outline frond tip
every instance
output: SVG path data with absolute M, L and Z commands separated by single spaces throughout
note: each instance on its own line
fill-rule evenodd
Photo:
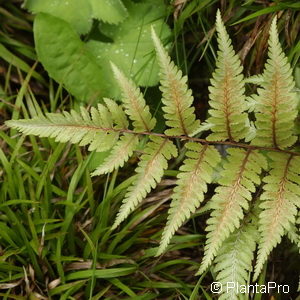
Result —
M 150 132 L 155 126 L 156 122 L 155 118 L 151 115 L 149 107 L 146 103 L 144 98 L 140 90 L 134 83 L 131 79 L 126 78 L 126 77 L 117 66 L 112 63 L 111 62 L 111 66 L 118 84 L 121 89 L 122 95 L 121 99 L 125 108 L 125 112 L 133 122 L 134 127 L 136 132 Z
M 187 87 L 187 76 L 182 76 L 182 71 L 173 63 L 156 34 L 152 27 L 152 37 L 155 47 L 159 62 L 161 73 L 160 72 L 161 84 L 160 89 L 162 92 L 162 101 L 163 105 L 162 109 L 164 112 L 164 118 L 166 119 L 166 123 L 170 128 L 165 131 L 165 135 L 186 135 L 190 136 L 193 132 L 196 132 L 200 125 L 200 121 L 196 119 L 195 112 L 194 112 L 192 91 Z
M 238 55 L 236 55 L 231 44 L 231 42 L 221 18 L 220 11 L 218 10 L 216 22 L 217 37 L 219 50 L 216 65 L 216 69 L 211 80 L 211 85 L 209 88 L 209 105 L 212 107 L 209 111 L 210 116 L 207 121 L 208 123 L 212 124 L 211 129 L 212 133 L 208 136 L 208 140 L 212 140 L 225 141 L 223 140 L 237 141 L 246 138 L 249 132 L 249 123 L 247 114 L 245 113 L 247 106 L 244 93 L 245 91 L 241 64 Z
M 283 52 L 279 42 L 275 17 L 271 25 L 269 41 L 269 49 L 268 54 L 269 58 L 267 61 L 263 75 L 263 81 L 257 91 L 258 95 L 254 96 L 257 103 L 255 108 L 256 114 L 255 113 L 256 120 L 255 125 L 257 129 L 256 136 L 252 142 L 253 145 L 272 147 L 284 149 L 293 145 L 297 139 L 294 133 L 294 121 L 298 114 L 296 94 L 293 90 L 295 83 L 292 76 L 292 70 L 287 58 Z

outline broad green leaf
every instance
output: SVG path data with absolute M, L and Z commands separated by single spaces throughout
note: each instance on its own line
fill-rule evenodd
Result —
M 90 52 L 73 29 L 70 24 L 56 17 L 43 13 L 41 13 L 36 16 L 34 24 L 34 35 L 37 54 L 39 59 L 52 78 L 63 84 L 68 91 L 76 97 L 83 101 L 92 102 L 108 95 L 108 87 L 106 75 L 100 65 L 96 63 L 96 59 Z
M 124 73 L 128 77 L 132 77 L 138 85 L 147 86 L 155 85 L 158 81 L 158 67 L 155 58 L 154 46 L 151 37 L 151 25 L 155 28 L 164 42 L 170 34 L 168 26 L 164 23 L 165 11 L 165 6 L 154 1 L 153 3 L 138 3 L 140 4 L 131 3 L 127 6 L 128 8 L 129 17 L 123 21 L 121 26 L 106 24 L 101 24 L 99 28 L 102 33 L 113 41 L 112 44 L 97 40 L 90 40 L 87 45 L 97 59 L 99 65 L 103 67 L 106 73 L 106 80 L 114 83 L 114 80 L 109 61 L 114 62 Z
M 42 12 L 47 13 L 60 18 L 71 24 L 74 29 L 80 34 L 85 34 L 91 29 L 92 23 L 92 8 L 88 0 L 26 0 L 24 4 L 25 8 L 34 13 L 38 13 Z
M 93 13 L 92 12 L 93 17 L 108 23 L 112 24 L 116 24 L 123 21 L 128 15 L 127 9 L 124 5 L 121 0 L 89 0 L 91 4 Z

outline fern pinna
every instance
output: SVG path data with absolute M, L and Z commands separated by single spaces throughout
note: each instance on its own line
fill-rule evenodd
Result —
M 158 256 L 165 251 L 177 229 L 184 224 L 199 207 L 203 201 L 208 185 L 212 182 L 215 169 L 222 167 L 215 192 L 208 203 L 211 212 L 207 222 L 207 238 L 202 261 L 197 274 L 202 274 L 213 262 L 220 282 L 234 281 L 245 285 L 252 270 L 252 260 L 258 247 L 253 280 L 257 279 L 270 252 L 281 240 L 285 233 L 299 246 L 299 233 L 296 220 L 299 216 L 300 178 L 300 153 L 291 147 L 296 143 L 297 137 L 294 132 L 298 101 L 295 94 L 291 68 L 279 44 L 275 17 L 272 23 L 270 30 L 268 59 L 256 94 L 246 98 L 245 93 L 245 84 L 247 80 L 243 77 L 242 68 L 238 57 L 234 51 L 219 12 L 216 21 L 217 39 L 219 47 L 217 62 L 209 90 L 210 108 L 208 112 L 209 116 L 205 125 L 201 125 L 194 112 L 192 91 L 187 87 L 187 79 L 171 60 L 158 37 L 152 29 L 152 35 L 160 68 L 162 99 L 162 108 L 167 128 L 163 134 L 154 132 L 156 121 L 152 115 L 141 92 L 131 79 L 127 79 L 119 68 L 112 64 L 112 70 L 122 92 L 121 106 L 111 99 L 104 99 L 102 103 L 88 112 L 84 107 L 78 112 L 49 113 L 29 120 L 9 120 L 6 124 L 24 133 L 53 138 L 57 141 L 76 143 L 82 146 L 88 145 L 90 151 L 104 151 L 111 149 L 110 153 L 103 163 L 92 173 L 93 176 L 108 173 L 123 165 L 132 155 L 142 140 L 147 142 L 139 161 L 134 181 L 128 189 L 112 229 L 116 229 L 156 186 L 161 180 L 170 160 L 178 155 L 178 150 L 174 143 L 176 139 L 184 142 L 185 157 L 179 170 L 166 223 L 157 253 Z M 225 145 L 227 155 L 221 155 L 215 145 Z M 209 129 L 207 139 L 199 139 L 199 133 Z M 234 294 L 221 296 L 233 299 L 239 296 Z M 246 250 L 240 252 L 240 247 Z

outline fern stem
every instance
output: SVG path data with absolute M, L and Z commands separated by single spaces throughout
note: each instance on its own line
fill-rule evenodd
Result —
M 149 132 L 146 131 L 142 132 L 136 132 L 133 130 L 127 129 L 96 127 L 98 126 L 81 125 L 75 124 L 77 125 L 69 125 L 65 124 L 61 126 L 67 127 L 86 128 L 92 130 L 96 130 L 108 132 L 110 131 L 112 132 L 125 133 L 137 135 L 156 136 L 167 139 L 178 139 L 193 142 L 197 142 L 202 144 L 215 145 L 224 145 L 241 148 L 255 150 L 259 150 L 276 152 L 289 154 L 295 156 L 300 156 L 300 153 L 295 151 L 280 149 L 281 148 L 268 147 L 252 145 L 231 141 L 209 141 L 204 139 L 198 138 L 182 135 L 176 135 L 172 136 L 161 133 Z M 57 126 L 55 125 L 45 124 L 45 127 Z M 3 128 L 0 129 L 4 130 L 8 128 L 6 125 L 3 125 Z
M 228 136 L 229 141 L 233 141 L 234 140 L 231 133 L 231 126 L 230 128 L 231 123 L 229 117 L 230 113 L 230 109 L 229 104 L 230 102 L 228 90 L 228 86 L 230 89 L 230 85 L 228 83 L 231 73 L 228 77 L 228 73 L 227 71 L 224 80 L 224 100 L 225 110 L 226 128 Z M 225 65 L 226 67 L 226 64 Z
M 277 88 L 278 80 L 276 75 L 275 73 L 274 83 L 273 81 L 274 87 L 274 101 L 272 113 L 272 138 L 274 147 L 278 148 L 276 133 L 277 118 L 277 114 L 278 96 L 278 86 Z

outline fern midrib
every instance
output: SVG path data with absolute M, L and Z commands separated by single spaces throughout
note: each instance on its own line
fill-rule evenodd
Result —
M 132 94 L 132 90 L 130 86 L 129 87 L 128 91 L 129 90 L 131 91 L 132 97 L 130 98 L 131 100 L 131 102 L 135 110 L 137 111 L 140 118 L 142 122 L 144 127 L 147 131 L 151 131 L 148 125 L 147 126 L 147 122 L 144 119 L 141 113 L 142 109 L 141 111 L 138 105 L 138 101 L 139 102 L 137 98 L 136 97 L 134 91 Z
M 156 151 L 152 158 L 148 161 L 143 173 L 143 176 L 139 177 L 136 182 L 136 183 L 145 181 L 147 184 L 148 180 L 145 180 L 146 177 L 152 174 L 153 173 L 149 172 L 153 166 L 154 163 L 158 155 L 164 155 L 161 152 L 161 151 L 167 142 L 168 141 L 166 138 Z M 137 184 L 134 190 L 138 189 L 140 186 L 141 185 Z
M 178 94 L 176 82 L 172 77 L 173 76 L 169 75 L 169 80 L 172 90 L 171 94 L 173 99 L 174 99 L 175 104 L 176 108 L 180 123 L 181 128 L 186 136 L 188 136 L 188 133 L 186 128 L 184 122 L 182 115 L 182 112 L 181 108 L 180 101 Z
M 245 169 L 245 166 L 248 160 L 248 158 L 252 150 L 248 149 L 244 158 L 240 169 L 233 185 L 228 199 L 226 197 L 226 204 L 220 208 L 220 212 L 217 216 L 213 217 L 216 221 L 215 227 L 209 231 L 212 235 L 209 239 L 206 245 L 210 245 L 209 251 L 205 256 L 202 262 L 202 271 L 204 271 L 212 261 L 221 245 L 221 244 L 229 235 L 232 231 L 229 226 L 227 232 L 226 230 L 227 235 L 219 236 L 224 232 L 219 229 L 228 223 L 228 215 L 232 206 L 235 201 L 233 201 L 234 196 L 237 192 L 237 191 L 241 186 L 240 181 L 241 183 L 241 178 Z M 207 267 L 204 270 L 203 265 Z M 229 188 L 232 186 L 228 187 Z
M 231 132 L 229 116 L 230 115 L 229 110 L 229 102 L 228 81 L 229 81 L 228 78 L 230 79 L 230 75 L 227 74 L 231 72 L 228 71 L 228 66 L 226 62 L 224 62 L 226 71 L 225 70 L 224 85 L 224 99 L 225 113 L 226 123 L 226 127 L 228 138 L 231 141 L 233 141 L 233 138 Z
M 269 244 L 269 243 L 273 238 L 275 225 L 279 223 L 278 222 L 279 216 L 282 211 L 282 209 L 281 208 L 285 200 L 283 195 L 286 191 L 285 189 L 285 185 L 287 180 L 287 176 L 289 165 L 293 157 L 291 154 L 287 161 L 284 171 L 284 173 L 279 185 L 278 197 L 277 198 L 275 209 L 276 214 L 275 215 L 272 219 L 272 221 L 269 228 L 270 228 L 270 233 L 268 236 L 267 242 L 265 242 L 265 244 Z
M 278 86 L 277 69 L 276 72 L 274 75 L 274 103 L 272 103 L 273 110 L 272 111 L 272 138 L 273 144 L 275 148 L 278 148 L 276 132 L 277 113 L 278 97 Z
M 273 214 L 271 223 L 264 227 L 262 229 L 266 228 L 267 230 L 262 230 L 262 233 L 266 231 L 267 235 L 261 237 L 266 239 L 262 240 L 261 247 L 259 247 L 258 258 L 258 260 L 256 264 L 254 278 L 257 278 L 262 268 L 262 265 L 265 260 L 267 256 L 274 247 L 272 245 L 272 241 L 276 241 L 275 245 L 278 243 L 276 238 L 275 240 L 274 236 L 276 227 L 276 224 L 278 227 L 278 221 L 280 213 L 282 210 L 281 208 L 284 202 L 284 198 L 283 195 L 285 191 L 285 187 L 284 186 L 287 180 L 287 175 L 290 162 L 294 155 L 290 155 L 289 159 L 287 161 L 284 171 L 283 177 L 280 182 L 279 187 L 278 196 L 276 200 L 275 207 L 275 217 Z M 266 200 L 268 201 L 272 201 L 272 199 L 270 200 Z
M 150 161 L 149 160 L 145 169 L 145 175 L 147 174 L 149 169 L 153 166 L 154 162 L 158 155 L 164 155 L 161 152 L 161 151 L 164 147 L 168 140 L 166 139 L 164 139 L 163 143 L 161 143 L 160 147 L 159 147 L 154 155 Z
M 204 145 L 208 144 L 209 145 L 224 145 L 241 148 L 246 149 L 256 150 L 269 151 L 280 153 L 284 153 L 295 156 L 300 156 L 299 152 L 277 148 L 252 145 L 231 141 L 209 141 L 204 139 L 192 137 L 185 135 L 176 135 L 172 136 L 161 133 L 149 132 L 146 131 L 142 132 L 136 132 L 136 131 L 124 128 L 125 129 L 98 127 L 96 126 L 84 125 L 60 124 L 38 124 L 37 127 L 62 127 L 64 126 L 78 128 L 84 128 L 94 130 L 110 131 L 122 133 L 127 133 L 137 135 L 156 136 L 161 137 L 165 139 L 176 139 L 183 140 L 200 143 Z M 29 125 L 30 128 L 35 126 Z
M 241 183 L 242 176 L 245 170 L 245 167 L 248 161 L 249 156 L 252 151 L 253 150 L 247 150 L 245 157 L 243 160 L 240 171 L 239 172 L 237 176 L 237 178 L 232 188 L 229 198 L 229 200 L 225 206 L 223 210 L 225 212 L 222 216 L 217 226 L 215 231 L 219 232 L 220 227 L 223 226 L 224 220 L 225 219 L 227 218 L 228 212 L 235 201 L 233 201 L 234 196 L 237 192 L 237 191 L 241 186 L 240 181 Z
M 123 132 L 124 129 L 120 129 L 120 130 L 113 128 L 107 128 L 95 126 L 87 125 L 83 125 L 75 124 L 77 125 L 71 124 L 34 124 L 38 126 L 35 127 L 69 127 L 78 128 L 82 128 L 90 130 L 95 130 L 110 131 Z M 34 127 L 36 126 L 31 126 L 31 125 L 29 126 Z
M 232 256 L 231 254 L 232 260 L 234 260 L 233 266 L 231 274 L 231 281 L 234 282 L 238 282 L 238 277 L 236 277 L 237 270 L 236 267 L 236 263 L 240 262 L 239 261 L 237 258 L 238 251 L 236 250 L 236 246 L 240 240 L 241 232 L 242 231 L 238 231 L 238 235 L 234 242 L 233 249 L 234 249 L 233 252 L 234 252 Z M 235 291 L 234 294 L 236 294 Z
M 159 154 L 163 155 L 164 154 L 160 153 L 163 147 L 164 147 L 168 140 L 164 140 L 159 146 L 155 153 L 149 161 L 147 161 L 147 164 L 142 173 L 138 173 L 136 179 L 133 184 L 134 184 L 134 188 L 128 192 L 125 196 L 125 201 L 122 206 L 113 227 L 114 228 L 118 225 L 125 219 L 124 214 L 126 215 L 129 211 L 131 211 L 135 208 L 131 206 L 133 205 L 136 206 L 143 198 L 142 194 L 145 189 L 145 186 L 150 185 L 151 189 L 152 187 L 150 181 L 148 177 L 152 175 L 151 169 L 153 166 L 156 159 Z
M 188 183 L 185 187 L 183 192 L 179 195 L 181 196 L 179 201 L 180 203 L 179 207 L 176 211 L 175 216 L 181 214 L 182 209 L 186 202 L 184 200 L 189 199 L 186 197 L 188 196 L 194 183 L 195 177 L 198 176 L 199 171 L 199 166 L 202 161 L 208 146 L 209 145 L 205 145 L 203 149 L 202 148 L 201 153 L 198 159 L 192 174 Z M 174 216 L 173 220 L 177 220 L 176 219 Z
M 112 160 L 110 162 L 111 165 L 115 165 L 115 162 L 118 162 L 120 155 L 122 158 L 124 154 L 126 154 L 129 147 L 133 141 L 133 138 L 132 138 L 124 145 L 123 146 L 123 147 L 119 149 L 119 152 L 118 150 L 116 154 L 115 152 L 115 158 Z

